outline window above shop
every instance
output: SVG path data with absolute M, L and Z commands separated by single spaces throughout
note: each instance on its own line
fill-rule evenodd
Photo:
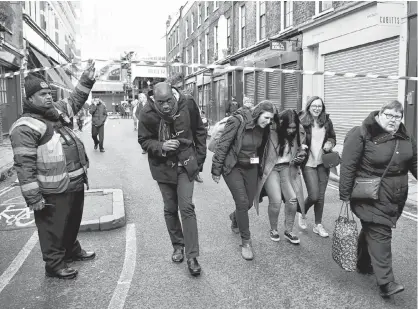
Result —
M 293 26 L 293 1 L 281 1 L 281 30 L 282 32 L 285 31 Z
M 334 11 L 333 5 L 333 1 L 315 1 L 315 14 L 313 17 L 313 19 L 326 14 L 330 12 Z
M 219 1 L 214 1 L 214 7 L 213 11 L 216 11 L 219 7 Z

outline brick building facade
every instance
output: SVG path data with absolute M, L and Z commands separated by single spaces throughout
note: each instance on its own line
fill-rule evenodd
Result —
M 377 80 L 375 84 L 368 80 L 281 73 L 260 72 L 259 68 L 301 69 L 340 72 L 361 72 L 394 75 L 405 75 L 406 36 L 406 8 L 406 4 L 398 2 L 314 1 L 193 1 L 182 6 L 168 29 L 167 41 L 176 36 L 167 50 L 169 62 L 225 65 L 225 69 L 209 69 L 170 67 L 169 75 L 179 77 L 172 82 L 181 88 L 189 88 L 212 124 L 224 117 L 233 96 L 242 105 L 243 98 L 248 97 L 256 104 L 265 99 L 273 101 L 279 109 L 290 108 L 300 110 L 311 95 L 323 96 L 341 129 L 339 133 L 342 139 L 347 130 L 344 120 L 348 110 L 338 97 L 347 93 L 345 100 L 356 106 L 356 114 L 347 124 L 359 123 L 367 111 L 372 110 L 384 100 L 397 98 L 404 102 L 405 82 Z M 357 106 L 351 90 L 362 86 L 366 97 L 364 106 Z M 383 84 L 390 90 L 386 92 L 377 92 Z M 387 20 L 399 20 L 399 23 L 387 24 Z M 372 58 L 374 52 L 379 52 L 379 57 Z M 369 82 L 377 88 L 367 88 Z M 271 49 L 272 41 L 278 49 Z M 389 67 L 382 62 L 390 63 Z
M 19 70 L 24 56 L 23 51 L 23 34 L 22 30 L 23 26 L 22 11 L 21 5 L 17 2 L 0 2 L 0 74 L 17 71 Z M 21 100 L 20 85 L 20 76 L 17 75 L 12 78 L 0 79 L 0 145 L 3 140 L 3 135 L 8 133 L 8 130 L 13 122 L 17 119 L 21 111 L 20 104 Z

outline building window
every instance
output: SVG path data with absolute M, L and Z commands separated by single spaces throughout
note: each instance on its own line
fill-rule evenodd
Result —
M 209 16 L 209 2 L 207 1 L 205 1 L 205 21 Z
M 190 50 L 186 49 L 185 54 L 185 59 L 186 57 L 185 61 L 186 59 L 186 64 L 189 64 L 189 51 Z M 189 73 L 189 69 L 191 68 L 187 67 L 186 71 L 186 75 L 190 74 Z
M 55 17 L 55 41 L 58 46 L 59 44 L 59 22 L 57 17 Z
M 199 64 L 203 63 L 203 58 L 202 49 L 203 51 L 202 44 L 202 40 L 199 40 L 198 44 L 197 42 L 197 61 Z
M 194 31 L 194 22 L 195 18 L 194 13 L 192 13 L 191 18 L 191 33 L 195 32 Z
M 231 22 L 230 18 L 227 18 L 227 48 L 231 48 Z
M 1 78 L 0 81 L 0 105 L 8 103 L 7 102 L 7 91 L 6 80 L 5 78 Z M 0 74 L 2 74 L 6 73 L 4 67 L 0 66 Z
M 199 27 L 202 23 L 202 15 L 203 17 L 202 12 L 202 6 L 200 3 L 198 6 L 198 25 Z
M 218 60 L 219 57 L 218 52 L 218 26 L 215 26 L 214 29 L 214 59 L 215 61 Z
M 206 64 L 207 64 L 211 63 L 209 61 L 209 33 L 206 33 L 205 36 L 205 54 Z
M 240 48 L 244 48 L 246 45 L 245 28 L 246 30 L 246 18 L 245 16 L 246 12 L 245 5 L 241 6 L 240 9 L 239 14 L 240 12 L 239 21 L 240 25 L 239 29 L 240 33 L 239 35 L 240 41 L 240 45 L 239 43 Z
M 178 44 L 180 40 L 180 34 L 179 27 L 177 27 L 177 40 L 176 38 L 177 44 Z
M 260 36 L 260 40 L 264 39 L 266 36 L 266 3 L 267 2 L 263 1 L 259 3 L 260 9 L 260 14 L 259 18 L 260 26 L 259 34 Z
M 318 1 L 318 13 L 320 13 L 330 9 L 334 6 L 332 6 L 332 1 Z
M 188 23 L 188 19 L 186 19 L 185 22 L 185 30 L 186 38 L 190 37 L 189 36 L 189 30 Z
M 191 61 L 194 65 L 195 63 L 194 47 L 192 44 L 191 49 Z M 193 71 L 196 71 L 196 68 L 193 68 Z
M 219 1 L 214 1 L 214 7 L 213 11 L 216 11 L 219 7 Z
M 42 30 L 46 31 L 46 20 L 45 16 L 46 12 L 45 11 L 46 6 L 45 5 L 45 1 L 40 1 L 40 20 L 41 26 L 40 24 Z
M 285 29 L 293 25 L 293 2 L 291 1 L 285 1 L 283 2 L 284 6 L 284 12 L 285 16 L 284 17 L 284 29 Z

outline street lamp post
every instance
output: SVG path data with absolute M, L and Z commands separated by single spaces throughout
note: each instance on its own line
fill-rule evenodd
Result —
M 171 21 L 171 16 L 169 16 L 166 22 L 166 29 L 165 33 L 166 43 L 166 78 L 170 77 L 169 76 L 169 70 L 168 55 L 169 51 L 168 50 L 169 46 L 168 41 L 168 31 Z

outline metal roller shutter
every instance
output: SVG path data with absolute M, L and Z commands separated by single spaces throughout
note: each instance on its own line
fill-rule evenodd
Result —
M 250 98 L 254 103 L 254 73 L 252 72 L 245 74 L 244 82 L 245 80 L 245 90 L 244 92 L 246 97 Z
M 368 116 L 371 111 L 378 110 L 384 102 L 397 99 L 398 89 L 398 81 L 383 79 L 359 78 L 352 78 L 332 76 L 325 76 L 324 91 L 325 94 L 324 99 L 327 111 L 331 116 L 337 136 L 337 143 L 342 145 L 347 132 L 354 126 L 360 125 L 364 119 Z M 387 75 L 398 75 L 399 57 L 399 38 L 395 38 L 364 46 L 327 55 L 325 55 L 325 71 L 344 73 L 354 72 L 357 73 L 373 73 Z
M 284 109 L 296 109 L 297 107 L 297 85 L 296 74 L 294 74 L 284 73 Z M 295 62 L 290 62 L 292 63 L 285 64 L 283 65 L 283 69 L 297 69 L 297 63 Z
M 256 100 L 253 104 L 257 104 L 264 100 L 265 100 L 266 88 L 266 73 L 264 72 L 256 72 L 257 83 L 256 96 Z
M 267 95 L 267 99 L 273 102 L 278 110 L 279 108 L 280 110 L 281 100 L 281 86 L 280 76 L 281 76 L 279 72 L 275 72 L 271 73 L 267 73 L 268 83 Z

